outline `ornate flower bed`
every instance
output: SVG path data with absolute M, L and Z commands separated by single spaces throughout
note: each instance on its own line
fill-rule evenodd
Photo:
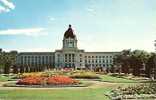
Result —
M 71 74 L 70 77 L 73 78 L 86 79 L 100 79 L 100 77 L 94 73 L 92 72 L 87 72 L 83 71 L 85 72 L 76 72 Z
M 28 76 L 30 77 L 26 77 L 21 79 L 16 83 L 19 85 L 41 85 L 45 79 L 45 77 L 33 76 Z
M 61 76 L 57 75 L 57 76 L 46 77 L 38 76 L 31 76 L 25 77 L 19 80 L 16 84 L 19 85 L 75 85 L 80 83 L 80 82 L 74 79 L 70 78 L 66 76 Z
M 19 75 L 20 77 L 20 78 L 33 77 L 47 77 L 49 75 L 42 73 L 44 72 L 34 72 L 30 73 L 24 73 Z
M 58 85 L 68 85 L 75 84 L 79 84 L 79 81 L 73 79 L 66 76 L 52 76 L 54 77 L 49 77 L 47 80 L 47 84 Z
M 19 77 L 22 78 L 33 76 L 46 77 L 50 77 L 56 75 L 67 75 L 71 73 L 67 71 L 46 71 L 44 72 L 35 72 L 27 73 L 19 74 Z
M 116 100 L 121 100 L 125 99 L 123 100 L 127 99 L 126 100 L 132 99 L 147 100 L 145 99 L 151 100 L 155 100 L 156 98 L 156 83 L 150 83 L 146 84 L 141 84 L 136 86 L 132 86 L 125 88 L 119 88 L 121 87 L 117 88 L 119 89 L 113 90 L 108 94 L 107 94 L 111 99 Z
M 96 73 L 88 71 L 47 71 L 45 72 L 39 72 L 25 73 L 18 75 L 21 77 L 19 78 L 32 77 L 30 76 L 35 77 L 33 76 L 40 77 L 48 77 L 61 75 L 62 76 L 68 76 L 72 78 L 87 79 L 100 79 L 100 78 Z

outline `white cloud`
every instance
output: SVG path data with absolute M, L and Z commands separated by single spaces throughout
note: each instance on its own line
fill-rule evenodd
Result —
M 89 7 L 87 9 L 86 7 L 86 11 L 89 12 L 87 13 L 93 16 L 97 15 L 97 12 L 95 8 Z
M 85 9 L 91 14 L 96 14 L 96 10 L 95 9 L 90 7 L 89 9 L 89 7 Z
M 86 10 L 90 12 L 94 12 L 95 10 L 92 8 L 86 8 Z
M 11 10 L 15 9 L 15 5 L 11 2 L 7 0 L 0 0 L 0 4 L 1 3 L 5 6 L 0 6 L 0 13 L 5 12 L 9 12 Z
M 15 7 L 15 5 L 11 2 L 7 0 L 0 0 L 5 6 L 11 9 L 14 9 Z
M 0 6 L 0 13 L 7 12 L 8 12 L 10 11 L 11 10 L 2 6 Z
M 14 29 L 2 30 L 0 31 L 0 35 L 23 35 L 30 36 L 34 36 L 47 35 L 47 32 L 45 32 L 45 28 L 30 28 L 26 29 Z
M 96 15 L 96 1 L 94 0 L 90 0 L 87 7 L 86 6 L 86 11 L 91 14 L 94 15 Z
M 51 20 L 49 21 L 55 21 L 55 18 L 53 17 L 48 18 Z

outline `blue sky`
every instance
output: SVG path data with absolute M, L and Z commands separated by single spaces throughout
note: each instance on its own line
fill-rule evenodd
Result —
M 124 49 L 137 49 L 146 50 L 150 52 L 154 51 L 154 47 L 153 42 L 156 38 L 156 0 L 0 0 L 0 47 L 7 51 L 11 50 L 26 51 L 53 51 L 56 49 L 62 49 L 62 41 L 64 32 L 68 29 L 68 24 L 72 24 L 72 26 L 78 39 L 78 47 L 81 49 L 85 49 L 85 51 L 120 51 Z

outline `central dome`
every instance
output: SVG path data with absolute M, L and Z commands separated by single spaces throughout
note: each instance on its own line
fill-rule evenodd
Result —
M 75 38 L 75 35 L 71 27 L 71 26 L 70 24 L 68 30 L 64 33 L 64 37 L 67 38 Z

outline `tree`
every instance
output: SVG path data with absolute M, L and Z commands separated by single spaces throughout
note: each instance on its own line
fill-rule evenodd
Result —
M 114 62 L 116 66 L 117 64 L 119 71 L 120 69 L 121 68 L 122 73 L 128 74 L 129 73 L 130 65 L 130 60 L 131 50 L 129 49 L 127 50 L 123 50 L 119 55 L 115 55 L 117 56 L 114 58 Z M 119 73 L 120 73 L 121 72 L 119 72 Z
M 115 64 L 115 65 L 120 66 L 118 67 L 120 71 L 120 67 L 121 69 L 122 73 L 129 74 L 129 73 L 133 73 L 133 75 L 139 76 L 143 73 L 144 73 L 145 66 L 150 56 L 151 55 L 147 52 L 142 50 L 137 50 L 131 51 L 130 49 L 128 50 L 123 50 L 120 54 L 116 56 L 114 60 Z
M 2 73 L 4 68 L 4 61 L 3 57 L 4 55 L 1 49 L 0 50 L 0 73 Z
M 133 70 L 133 75 L 138 76 L 139 76 L 143 73 L 146 73 L 144 72 L 145 70 L 145 66 L 150 56 L 150 54 L 142 50 L 134 50 L 131 54 L 131 56 L 130 63 Z
M 151 53 L 151 54 L 146 64 L 146 71 L 145 72 L 147 77 L 153 78 L 152 77 L 156 78 L 156 54 L 155 53 Z
M 16 56 L 17 52 L 15 51 L 9 52 L 1 51 L 0 54 L 0 63 L 1 69 L 4 69 L 4 72 L 5 74 L 9 74 L 10 71 L 10 67 L 15 65 L 16 60 L 15 62 L 16 58 Z

